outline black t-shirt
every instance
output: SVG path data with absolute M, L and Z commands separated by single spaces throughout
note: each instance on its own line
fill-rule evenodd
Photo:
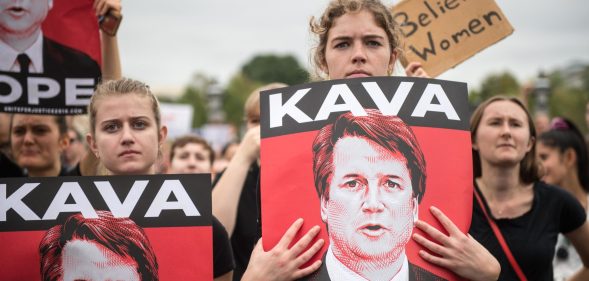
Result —
M 231 246 L 227 232 L 224 226 L 213 215 L 212 219 L 213 239 L 213 255 L 214 277 L 215 278 L 219 277 L 229 272 L 235 268 Z
M 17 177 L 21 177 L 25 176 L 21 168 L 15 163 L 8 158 L 5 154 L 0 152 L 0 178 Z
M 540 182 L 536 182 L 533 187 L 534 197 L 531 209 L 526 213 L 519 217 L 511 219 L 494 219 L 514 257 L 528 280 L 553 280 L 552 261 L 554 254 L 558 233 L 567 233 L 576 229 L 585 223 L 586 215 L 585 210 L 575 198 L 563 189 Z M 501 266 L 501 272 L 499 280 L 518 280 L 517 276 L 487 221 L 477 201 L 473 195 L 473 214 L 471 226 L 469 232 L 473 237 L 493 254 L 498 260 Z M 491 215 L 489 208 L 480 191 L 476 188 L 483 200 L 487 213 Z
M 259 214 L 260 214 L 259 197 L 259 181 L 260 169 L 256 164 L 252 164 L 248 171 L 240 197 L 238 205 L 236 221 L 234 230 L 231 236 L 231 244 L 235 261 L 235 268 L 233 276 L 233 280 L 241 280 L 244 273 L 247 268 L 253 248 L 261 236 Z M 214 186 L 223 173 L 220 173 L 216 178 Z

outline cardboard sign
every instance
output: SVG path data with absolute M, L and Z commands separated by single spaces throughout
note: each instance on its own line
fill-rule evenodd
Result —
M 0 258 L 3 268 L 0 274 L 1 280 L 213 280 L 212 253 L 210 174 L 193 175 L 119 176 L 101 177 L 6 178 L 0 180 L 0 239 L 3 245 Z
M 92 7 L 93 1 L 78 1 L 56 0 L 16 4 L 14 9 L 5 9 L 0 16 L 7 19 L 1 21 L 4 41 L 0 42 L 0 53 L 3 59 L 0 63 L 0 112 L 61 115 L 86 113 L 86 108 L 95 87 L 101 75 L 100 64 L 100 43 L 97 19 Z M 24 29 L 29 36 L 23 36 Z M 43 11 L 48 11 L 45 18 Z M 19 13 L 27 15 L 22 17 Z
M 472 210 L 472 168 L 470 135 L 468 122 L 469 114 L 466 84 L 440 80 L 400 77 L 372 77 L 366 78 L 318 82 L 261 92 L 261 186 L 262 226 L 264 249 L 271 249 L 280 239 L 288 227 L 300 216 L 306 220 L 298 238 L 316 224 L 322 226 L 320 235 L 327 243 L 314 259 L 323 259 L 322 268 L 309 278 L 313 280 L 327 280 L 327 271 L 332 280 L 354 280 L 360 264 L 370 268 L 381 268 L 388 272 L 397 272 L 401 263 L 408 260 L 408 274 L 421 276 L 419 280 L 457 280 L 452 273 L 428 263 L 417 255 L 421 247 L 410 239 L 416 218 L 443 229 L 429 212 L 429 205 L 439 207 L 465 233 L 469 228 Z M 370 266 L 377 259 L 378 267 Z
M 428 0 L 405 0 L 393 7 L 394 20 L 399 24 L 404 41 L 404 54 L 407 62 L 415 61 L 421 62 L 425 70 L 433 77 L 437 76 L 504 38 L 513 33 L 513 28 L 494 0 L 442 0 L 438 1 Z

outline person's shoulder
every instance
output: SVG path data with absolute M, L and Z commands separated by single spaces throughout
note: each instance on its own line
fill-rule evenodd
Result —
M 562 188 L 554 185 L 548 184 L 542 181 L 538 181 L 534 183 L 534 192 L 542 195 L 547 198 L 562 198 L 576 200 L 569 192 Z
M 425 269 L 411 263 L 409 263 L 409 280 L 413 280 L 418 281 L 422 280 L 433 281 L 445 281 L 447 280 L 434 274 Z

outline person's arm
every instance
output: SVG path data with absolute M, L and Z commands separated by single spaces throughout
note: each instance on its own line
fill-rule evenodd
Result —
M 417 233 L 413 235 L 414 240 L 421 245 L 437 255 L 433 255 L 423 250 L 419 250 L 419 255 L 425 260 L 431 263 L 448 269 L 460 276 L 469 280 L 498 280 L 501 268 L 499 263 L 495 258 L 487 249 L 475 240 L 472 236 L 464 234 L 451 220 L 438 209 L 432 206 L 430 210 L 433 215 L 441 224 L 449 234 L 446 235 L 430 225 L 422 221 L 417 221 L 416 226 L 439 243 L 434 242 Z
M 111 36 L 100 30 L 101 39 L 102 63 L 101 69 L 103 81 L 122 79 L 122 70 L 120 60 L 117 37 L 116 36 Z M 103 16 L 109 11 L 116 15 L 121 15 L 121 0 L 95 0 L 94 7 L 97 16 Z
M 233 233 L 237 216 L 237 212 L 239 200 L 248 171 L 251 164 L 258 159 L 260 146 L 260 127 L 257 126 L 247 131 L 236 153 L 229 163 L 225 171 L 212 191 L 212 207 L 213 215 L 221 222 L 228 232 L 230 237 Z
M 414 77 L 431 78 L 428 74 L 422 67 L 421 63 L 419 62 L 410 62 L 405 69 L 406 75 L 410 77 Z
M 275 247 L 266 253 L 262 246 L 262 238 L 260 238 L 253 251 L 247 268 L 243 276 L 242 281 L 274 281 L 295 280 L 306 276 L 320 268 L 322 261 L 318 260 L 307 267 L 300 269 L 299 267 L 307 262 L 320 250 L 324 243 L 323 239 L 318 240 L 307 250 L 305 250 L 320 231 L 320 226 L 314 226 L 298 241 L 289 249 L 288 246 L 290 245 L 303 224 L 303 219 L 299 218 L 292 224 Z
M 573 281 L 580 280 L 589 280 L 589 223 L 585 222 L 582 226 L 573 231 L 566 234 L 565 235 L 573 244 L 583 263 L 583 267 L 576 272 L 569 280 Z

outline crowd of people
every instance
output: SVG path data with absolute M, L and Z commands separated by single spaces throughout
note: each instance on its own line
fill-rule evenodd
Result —
M 118 50 L 116 35 L 101 32 L 102 64 L 102 80 L 95 90 L 88 108 L 88 116 L 61 116 L 0 113 L 0 177 L 44 177 L 110 175 L 151 175 L 163 172 L 170 174 L 212 173 L 213 259 L 215 280 L 294 280 L 304 278 L 334 278 L 333 272 L 324 272 L 325 258 L 308 263 L 326 244 L 338 244 L 330 233 L 330 241 L 316 238 L 321 229 L 315 225 L 295 241 L 295 237 L 304 223 L 302 219 L 295 220 L 274 248 L 265 251 L 262 247 L 260 197 L 260 92 L 287 86 L 281 83 L 273 83 L 253 91 L 244 105 L 247 130 L 240 142 L 229 143 L 223 152 L 213 150 L 208 142 L 195 134 L 168 140 L 166 127 L 162 124 L 158 100 L 145 83 L 123 77 Z M 548 126 L 536 128 L 527 106 L 516 98 L 494 97 L 480 104 L 472 114 L 470 121 L 474 183 L 472 223 L 468 233 L 464 233 L 439 209 L 432 205 L 430 212 L 443 225 L 444 231 L 416 218 L 412 223 L 428 236 L 410 232 L 406 235 L 429 251 L 419 250 L 419 256 L 433 266 L 443 267 L 468 280 L 589 280 L 589 226 L 587 219 L 589 184 L 589 157 L 584 137 L 575 124 L 566 118 L 556 116 Z M 393 20 L 390 10 L 378 0 L 332 0 L 321 16 L 310 20 L 311 32 L 317 36 L 317 46 L 313 49 L 312 60 L 318 76 L 325 80 L 392 75 L 397 61 L 402 54 L 399 27 Z M 346 269 L 346 264 L 361 264 L 361 258 L 329 246 L 327 262 L 340 261 L 336 266 L 359 280 L 396 280 L 398 273 L 409 278 L 418 270 L 418 279 L 437 280 L 411 265 L 398 264 L 393 267 L 365 266 L 363 270 Z M 96 13 L 101 16 L 110 11 L 121 15 L 120 0 L 95 0 Z M 405 69 L 405 76 L 430 78 L 418 62 L 411 62 Z M 320 198 L 334 196 L 336 189 L 322 187 Z M 419 197 L 415 187 L 407 193 L 408 200 Z M 165 143 L 169 143 L 169 158 L 162 160 Z M 157 168 L 160 161 L 169 161 L 165 172 Z M 333 146 L 343 145 L 344 133 Z M 410 143 L 416 138 L 409 130 L 407 137 Z M 413 210 L 417 208 L 415 201 L 408 201 Z M 330 175 L 323 184 L 329 185 Z

